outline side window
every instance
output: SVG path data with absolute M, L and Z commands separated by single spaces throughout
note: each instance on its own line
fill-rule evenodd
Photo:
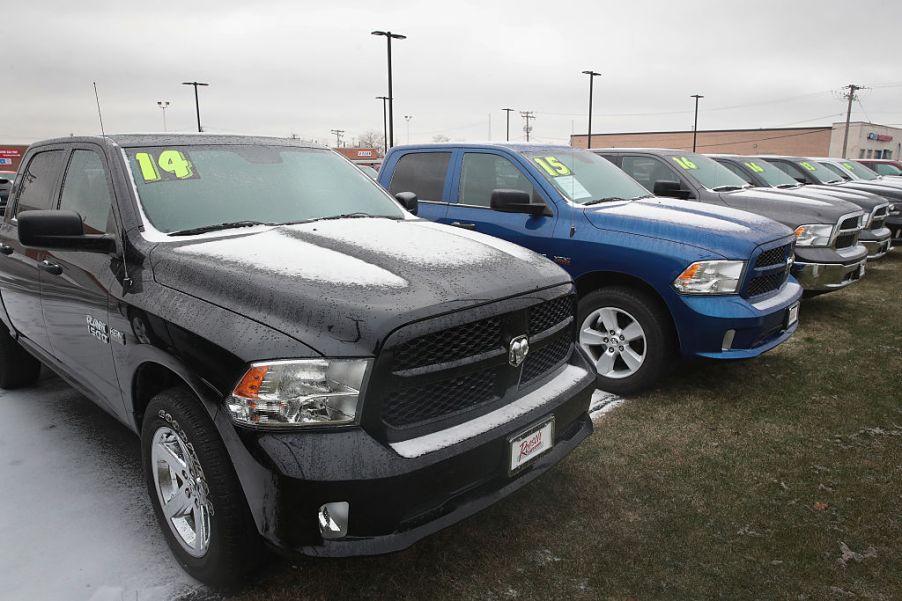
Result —
M 482 153 L 465 153 L 463 160 L 458 202 L 462 204 L 489 207 L 492 191 L 499 189 L 519 190 L 529 194 L 531 202 L 535 202 L 537 195 L 532 184 L 524 173 L 507 158 L 495 155 Z
M 106 233 L 113 231 L 112 214 L 112 199 L 102 158 L 95 152 L 88 150 L 75 150 L 72 154 L 65 176 L 59 208 L 63 210 L 71 210 L 79 213 L 84 224 L 85 233 L 92 234 Z
M 792 164 L 780 161 L 776 161 L 772 163 L 797 181 L 807 181 L 807 178 L 803 172 L 799 168 Z
M 748 184 L 754 185 L 754 182 L 752 180 L 743 169 L 731 162 L 724 162 L 720 164 L 728 169 Z
M 16 210 L 16 215 L 22 211 L 33 210 L 42 210 L 50 209 L 52 204 L 52 193 L 62 166 L 63 150 L 54 150 L 37 153 L 30 161 L 20 180 Z
M 420 200 L 435 201 L 442 201 L 445 181 L 451 156 L 451 152 L 431 152 L 429 153 L 414 153 L 403 155 L 396 164 L 389 187 L 389 191 L 392 195 L 402 192 L 415 192 Z
M 657 181 L 664 181 L 680 183 L 679 177 L 675 174 L 671 168 L 662 161 L 654 157 L 634 156 L 624 156 L 622 160 L 622 169 L 650 192 L 654 192 L 654 186 Z

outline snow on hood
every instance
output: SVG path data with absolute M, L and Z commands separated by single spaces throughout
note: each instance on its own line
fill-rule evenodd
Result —
M 722 254 L 746 256 L 757 246 L 791 234 L 790 230 L 768 218 L 745 211 L 698 202 L 657 198 L 650 198 L 631 201 L 604 203 L 593 207 L 586 211 L 586 216 L 593 225 L 600 229 L 616 230 L 688 244 Z

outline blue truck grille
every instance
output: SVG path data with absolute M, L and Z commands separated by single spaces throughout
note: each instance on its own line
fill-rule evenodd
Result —
M 794 251 L 794 244 L 790 242 L 761 251 L 754 260 L 753 265 L 746 277 L 745 284 L 742 289 L 742 296 L 746 298 L 755 297 L 779 290 L 785 284 L 790 272 L 790 260 Z
M 758 256 L 755 266 L 758 268 L 773 266 L 773 265 L 784 264 L 792 251 L 792 244 L 788 244 L 764 251 Z

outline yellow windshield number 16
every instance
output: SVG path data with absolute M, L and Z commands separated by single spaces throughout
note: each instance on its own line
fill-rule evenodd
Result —
M 557 177 L 571 175 L 571 170 L 554 156 L 543 157 L 545 158 L 537 157 L 533 160 L 547 173 L 552 177 Z
M 173 175 L 178 179 L 190 179 L 194 174 L 192 163 L 188 160 L 182 152 L 175 150 L 167 150 L 160 153 L 156 161 L 150 153 L 140 152 L 135 154 L 135 159 L 138 163 L 145 182 L 153 182 L 160 181 L 163 177 L 160 171 Z

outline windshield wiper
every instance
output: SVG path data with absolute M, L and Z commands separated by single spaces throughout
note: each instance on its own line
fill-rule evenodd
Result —
M 353 212 L 349 213 L 340 214 L 289 222 L 280 223 L 277 225 L 294 225 L 310 223 L 327 220 L 333 220 L 355 218 L 378 218 L 400 220 L 404 218 L 399 216 L 379 215 L 374 215 L 363 212 Z
M 174 231 L 167 234 L 170 236 L 187 236 L 228 229 L 248 227 L 259 225 L 275 225 L 275 224 L 249 220 L 244 221 L 228 222 Z
M 800 185 L 802 184 L 795 183 L 797 184 L 793 184 L 785 183 L 787 184 L 782 184 L 775 186 L 779 189 L 794 189 L 802 186 Z
M 734 191 L 743 189 L 743 187 L 734 185 L 723 185 L 712 188 L 712 191 L 719 192 L 723 192 Z
M 629 199 L 617 196 L 613 196 L 611 197 L 606 197 L 598 199 L 591 200 L 587 202 L 583 203 L 583 206 L 587 206 L 599 204 L 604 202 L 617 201 L 625 201 Z

